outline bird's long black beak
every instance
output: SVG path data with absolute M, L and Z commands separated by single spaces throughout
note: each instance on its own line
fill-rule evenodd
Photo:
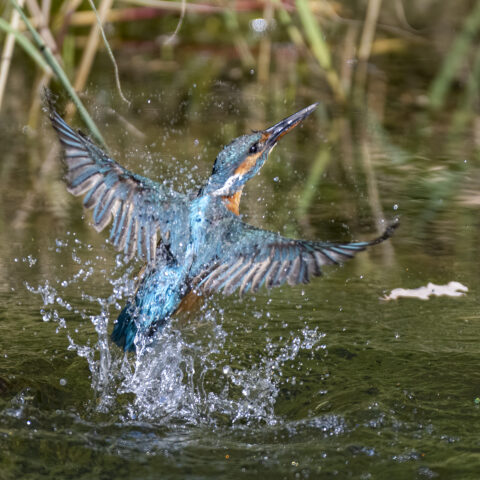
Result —
M 305 108 L 286 118 L 269 128 L 264 131 L 264 135 L 268 135 L 266 141 L 267 146 L 273 147 L 279 139 L 298 125 L 308 116 L 316 109 L 319 104 L 318 102 Z

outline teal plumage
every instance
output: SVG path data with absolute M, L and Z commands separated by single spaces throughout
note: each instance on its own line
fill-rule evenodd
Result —
M 138 338 L 149 335 L 164 324 L 175 312 L 188 293 L 193 291 L 199 295 L 220 291 L 224 294 L 254 292 L 263 286 L 269 288 L 286 284 L 308 283 L 313 277 L 321 275 L 323 265 L 343 263 L 357 253 L 390 237 L 396 225 L 389 227 L 382 236 L 372 241 L 342 244 L 292 239 L 243 223 L 237 214 L 238 204 L 243 186 L 262 166 L 279 139 L 298 124 L 316 108 L 316 103 L 283 120 L 269 129 L 240 137 L 224 148 L 216 159 L 211 176 L 197 194 L 190 197 L 173 191 L 158 183 L 124 169 L 80 132 L 74 132 L 58 114 L 50 101 L 50 119 L 63 147 L 67 187 L 73 195 L 85 195 L 83 203 L 87 209 L 93 209 L 93 226 L 100 231 L 112 223 L 110 230 L 110 241 L 117 250 L 122 251 L 130 258 L 136 255 L 147 263 L 137 291 L 121 312 L 114 326 L 112 340 L 126 350 L 134 350 Z

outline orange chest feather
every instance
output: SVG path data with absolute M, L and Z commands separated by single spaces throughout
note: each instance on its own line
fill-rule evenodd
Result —
M 190 291 L 187 295 L 183 297 L 178 307 L 174 314 L 175 315 L 183 314 L 184 313 L 193 311 L 198 309 L 201 305 L 203 298 L 192 291 Z
M 236 215 L 239 215 L 239 209 L 240 199 L 242 192 L 241 190 L 229 197 L 224 196 L 222 198 L 227 209 L 229 210 Z

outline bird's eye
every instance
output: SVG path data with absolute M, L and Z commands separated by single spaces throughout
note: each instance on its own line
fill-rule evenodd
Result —
M 254 144 L 250 147 L 249 152 L 250 154 L 254 154 L 258 152 L 259 150 L 259 145 L 260 144 L 256 143 Z

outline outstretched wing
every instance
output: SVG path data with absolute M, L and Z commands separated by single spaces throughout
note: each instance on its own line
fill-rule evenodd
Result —
M 199 275 L 201 279 L 196 287 L 198 291 L 204 292 L 221 291 L 228 296 L 239 288 L 240 294 L 250 291 L 254 292 L 264 285 L 268 288 L 281 285 L 286 282 L 290 285 L 309 282 L 312 277 L 321 276 L 323 265 L 340 264 L 354 257 L 356 253 L 364 250 L 368 247 L 380 243 L 390 237 L 398 224 L 394 224 L 387 228 L 383 235 L 371 241 L 342 244 L 289 239 L 274 233 L 253 227 L 233 218 L 234 226 L 228 240 L 229 246 L 224 251 L 228 253 L 214 268 Z
M 149 179 L 132 173 L 118 164 L 80 132 L 75 132 L 60 116 L 50 104 L 50 121 L 58 135 L 64 151 L 64 161 L 67 167 L 66 179 L 68 191 L 77 196 L 86 194 L 82 204 L 88 209 L 93 209 L 93 225 L 97 231 L 103 230 L 113 218 L 113 224 L 110 231 L 110 240 L 116 249 L 125 253 L 130 258 L 136 253 L 148 262 L 154 262 L 159 233 L 162 238 L 168 238 L 170 230 L 186 202 L 185 196 L 167 189 L 161 185 Z

